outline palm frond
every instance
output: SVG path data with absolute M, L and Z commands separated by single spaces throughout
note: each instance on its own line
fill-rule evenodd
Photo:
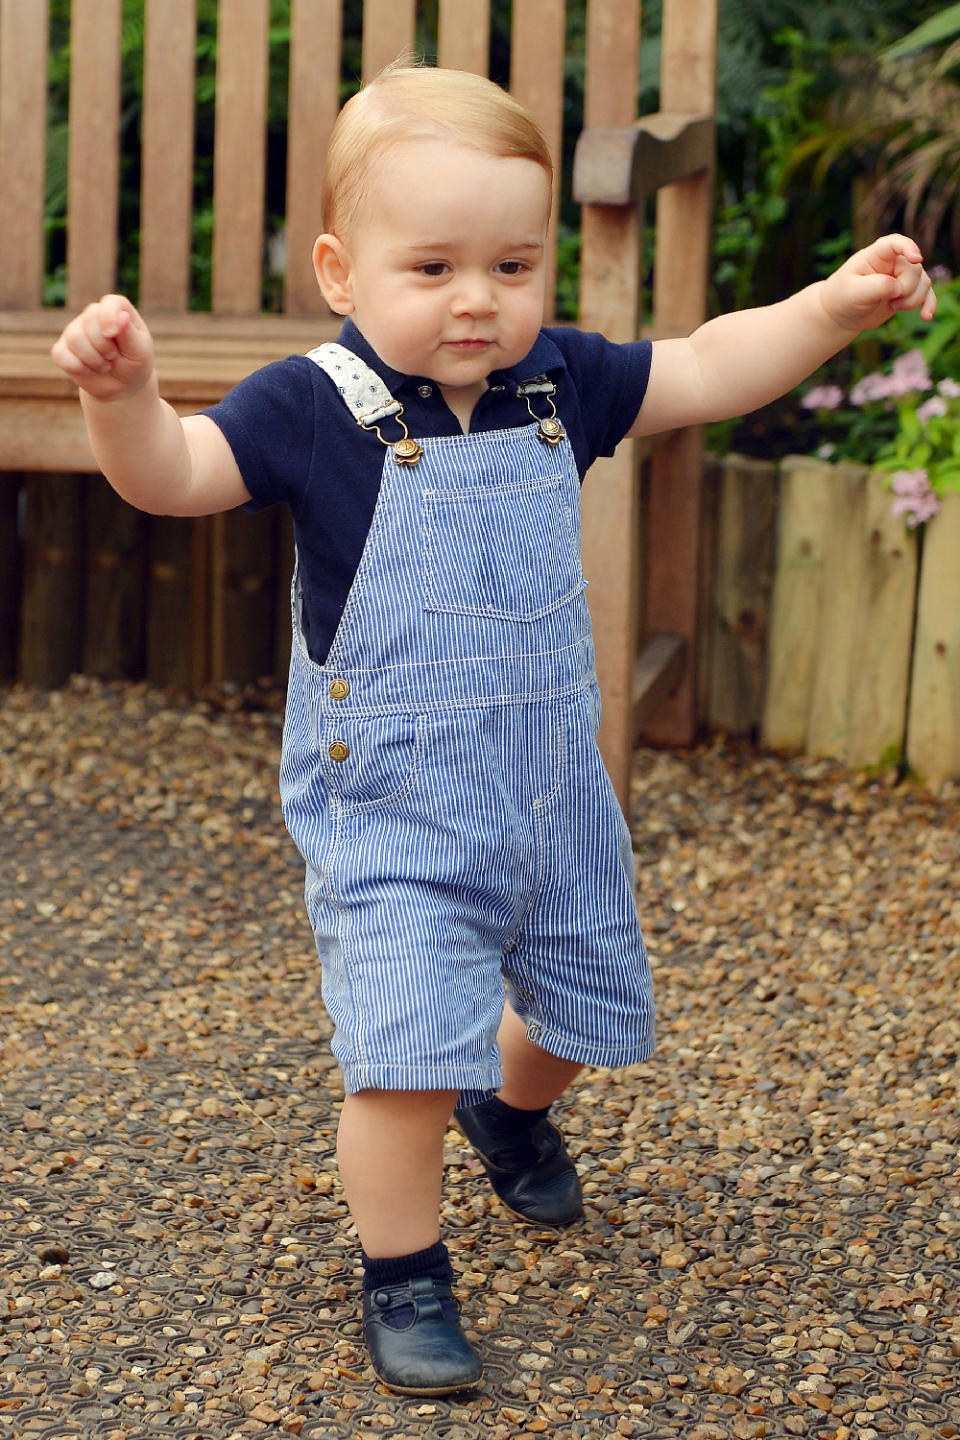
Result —
M 887 64 L 898 61 L 908 56 L 914 55 L 917 51 L 952 40 L 960 33 L 960 4 L 953 4 L 927 20 L 882 52 L 880 58 L 882 63 Z

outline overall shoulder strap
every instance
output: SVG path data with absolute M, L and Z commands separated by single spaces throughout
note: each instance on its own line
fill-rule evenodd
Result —
M 310 351 L 307 355 L 331 380 L 347 407 L 358 423 L 365 428 L 372 427 L 381 421 L 402 412 L 402 405 L 394 399 L 382 379 L 361 359 L 346 347 L 330 341 Z
M 519 384 L 516 391 L 517 395 L 522 398 L 535 394 L 544 394 L 551 395 L 556 392 L 556 384 L 545 374 L 539 374 Z
M 566 432 L 558 418 L 553 398 L 556 392 L 556 385 L 547 375 L 541 374 L 519 384 L 516 391 L 518 397 L 524 400 L 532 418 L 537 422 L 536 434 L 538 439 L 547 445 L 553 447 L 559 445 L 564 440 Z M 531 397 L 543 397 L 549 406 L 550 412 L 548 416 L 538 415 L 531 402 Z

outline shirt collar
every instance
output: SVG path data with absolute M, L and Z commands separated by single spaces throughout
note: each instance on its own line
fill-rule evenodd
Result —
M 566 363 L 561 352 L 546 330 L 542 329 L 526 357 L 516 365 L 491 373 L 488 378 L 490 385 L 507 382 L 516 386 L 543 374 L 565 370 Z M 423 377 L 398 372 L 385 364 L 366 340 L 353 321 L 349 317 L 344 320 L 338 341 L 368 364 L 383 380 L 391 394 L 395 396 L 432 382 Z

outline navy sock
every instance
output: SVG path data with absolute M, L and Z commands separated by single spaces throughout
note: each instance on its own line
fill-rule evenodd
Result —
M 504 1102 L 496 1094 L 470 1109 L 482 1118 L 483 1125 L 492 1143 L 490 1158 L 505 1169 L 520 1168 L 535 1163 L 539 1156 L 529 1140 L 534 1127 L 549 1114 L 550 1106 L 534 1110 L 519 1109 Z
M 451 1285 L 454 1277 L 447 1249 L 441 1240 L 431 1246 L 406 1256 L 381 1258 L 371 1258 L 361 1251 L 361 1260 L 363 1268 L 363 1289 L 368 1292 L 384 1287 L 400 1284 L 412 1279 L 426 1277 Z M 414 1317 L 413 1305 L 403 1305 L 383 1316 L 384 1321 L 393 1328 L 403 1328 L 411 1323 Z M 450 1324 L 459 1324 L 459 1314 L 455 1302 L 444 1300 L 440 1302 L 445 1318 Z

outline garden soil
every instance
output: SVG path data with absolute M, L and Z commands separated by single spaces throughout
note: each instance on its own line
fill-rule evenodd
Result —
M 0 1045 L 0 1435 L 25 1440 L 227 1440 L 243 1436 L 506 1440 L 510 1437 L 821 1437 L 839 1440 L 960 1435 L 960 1177 L 957 1170 L 960 953 L 960 787 L 933 793 L 892 776 L 854 776 L 829 762 L 778 758 L 723 744 L 681 753 L 640 751 L 631 802 L 641 906 L 659 1005 L 659 1048 L 649 1063 L 618 1073 L 588 1073 L 556 1110 L 585 1185 L 585 1219 L 562 1233 L 519 1223 L 493 1199 L 480 1166 L 453 1128 L 447 1136 L 444 1223 L 469 1332 L 484 1358 L 485 1380 L 477 1392 L 434 1401 L 391 1395 L 373 1379 L 359 1333 L 357 1247 L 336 1177 L 335 1132 L 341 1093 L 302 896 L 301 864 L 283 830 L 275 785 L 283 717 L 279 693 L 220 689 L 190 703 L 143 686 L 75 681 L 62 692 L 6 691 L 0 699 Z

